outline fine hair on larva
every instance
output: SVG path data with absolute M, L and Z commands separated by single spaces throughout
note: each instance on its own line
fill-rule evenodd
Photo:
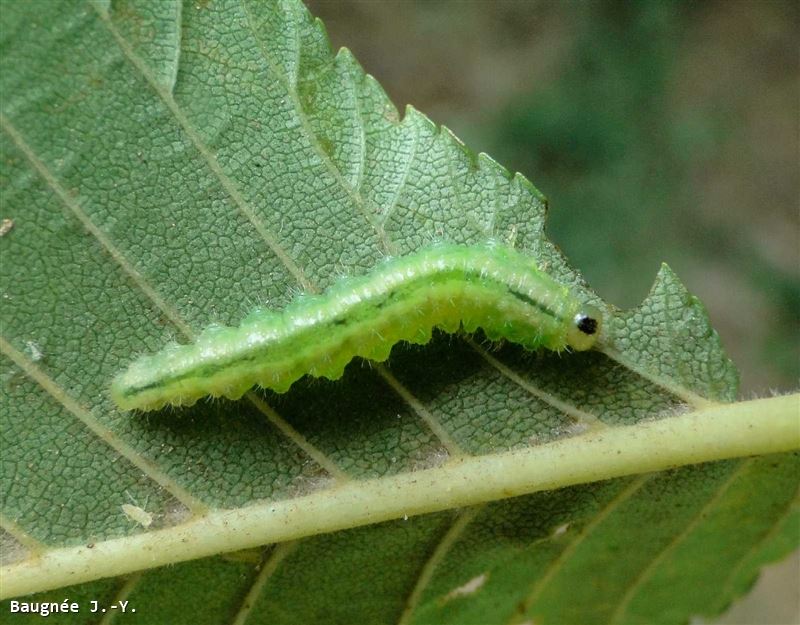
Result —
M 426 246 L 410 254 L 386 259 L 364 275 L 340 279 L 322 294 L 301 294 L 281 312 L 258 307 L 233 328 L 212 323 L 189 345 L 170 344 L 156 354 L 140 357 L 112 381 L 111 396 L 121 409 L 155 410 L 168 405 L 191 405 L 204 396 L 237 399 L 255 385 L 283 393 L 304 374 L 334 380 L 341 378 L 346 365 L 355 357 L 381 362 L 387 359 L 393 346 L 400 341 L 418 344 L 430 342 L 434 327 L 451 334 L 462 330 L 473 334 L 479 327 L 490 341 L 508 340 L 529 350 L 582 351 L 593 348 L 602 334 L 603 316 L 599 309 L 581 300 L 567 287 L 540 270 L 534 260 L 504 243 L 492 242 L 475 245 L 440 243 Z

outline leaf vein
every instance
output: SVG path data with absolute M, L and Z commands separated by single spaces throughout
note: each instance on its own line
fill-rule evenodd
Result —
M 586 426 L 591 430 L 598 431 L 609 427 L 596 416 L 556 397 L 525 380 L 506 365 L 495 358 L 471 339 L 467 339 L 468 344 L 495 369 L 501 374 L 537 398 L 570 416 L 578 422 Z
M 509 625 L 518 622 L 519 618 L 528 613 L 553 579 L 567 561 L 592 532 L 624 502 L 640 489 L 653 476 L 649 475 L 642 475 L 635 479 L 617 495 L 609 501 L 604 508 L 595 515 L 591 522 L 586 525 L 556 559 L 555 558 L 532 587 L 528 595 L 522 603 L 518 611 L 514 613 L 509 621 Z
M 181 318 L 178 312 L 167 303 L 156 290 L 152 288 L 144 277 L 115 245 L 110 239 L 90 218 L 77 202 L 68 194 L 49 169 L 38 157 L 24 139 L 21 134 L 4 115 L 0 113 L 0 123 L 5 131 L 53 192 L 119 266 L 128 274 L 136 285 L 167 317 L 179 330 L 187 336 L 192 335 L 189 327 Z
M 609 625 L 621 622 L 630 604 L 646 581 L 653 575 L 657 568 L 672 551 L 692 532 L 704 521 L 709 510 L 720 501 L 723 496 L 744 471 L 744 469 L 752 464 L 752 459 L 747 459 L 739 462 L 737 466 L 709 499 L 697 512 L 691 521 L 648 563 L 631 582 L 627 590 L 622 596 L 617 607 L 611 614 L 608 621 Z
M 451 458 L 457 458 L 469 455 L 461 449 L 458 444 L 441 424 L 413 394 L 381 363 L 376 363 L 376 369 L 381 376 L 389 385 L 394 390 L 398 396 L 406 402 L 412 410 L 428 427 L 444 446 Z
M 126 601 L 140 583 L 144 575 L 144 572 L 137 572 L 127 578 L 115 594 L 110 606 L 119 606 L 121 602 Z M 120 611 L 115 609 L 110 609 L 105 612 L 102 618 L 97 625 L 111 625 L 115 620 Z
M 270 249 L 299 283 L 310 290 L 310 284 L 304 273 L 278 242 L 274 235 L 268 230 L 245 199 L 236 185 L 226 173 L 210 149 L 206 145 L 170 93 L 162 88 L 148 67 L 136 54 L 127 41 L 113 24 L 109 16 L 98 10 L 101 21 L 112 35 L 124 56 L 142 76 L 154 92 L 162 101 L 186 134 L 237 208 L 251 223 Z
M 37 156 L 21 135 L 4 115 L 0 114 L 0 122 L 3 128 L 56 195 L 69 209 L 131 279 L 147 298 L 155 304 L 186 338 L 193 339 L 194 332 L 177 311 L 168 304 L 109 238 L 90 218 L 75 200 L 67 193 L 42 161 Z M 263 401 L 253 401 L 257 396 L 251 393 L 248 398 L 270 422 L 331 474 L 340 479 L 345 479 L 345 473 L 340 469 L 319 450 L 312 445 Z
M 187 491 L 159 468 L 97 419 L 40 369 L 26 356 L 11 345 L 4 337 L 0 336 L 0 351 L 8 356 L 28 377 L 34 381 L 68 411 L 80 420 L 94 435 L 140 470 L 151 480 L 158 484 L 182 503 L 196 516 L 203 516 L 210 507 Z
M 8 518 L 4 514 L 0 514 L 0 528 L 12 537 L 34 557 L 44 552 L 47 548 L 45 544 L 32 536 L 18 525 L 16 522 Z
M 736 566 L 732 567 L 725 581 L 722 586 L 725 593 L 732 594 L 732 586 L 735 579 L 748 560 L 775 536 L 780 531 L 782 523 L 790 516 L 800 497 L 800 489 L 797 490 L 794 498 L 788 501 L 785 509 L 775 521 L 771 528 L 766 532 L 763 537 L 752 546 L 742 557 L 739 561 Z
M 475 216 L 472 210 L 466 211 L 466 202 L 464 201 L 460 183 L 453 168 L 453 163 L 452 159 L 446 159 L 446 163 L 448 175 L 455 199 L 456 205 L 465 211 L 467 222 L 478 234 L 484 237 L 492 237 L 492 228 L 487 229 L 483 227 Z M 457 140 L 453 135 L 452 137 L 453 142 Z
M 672 382 L 655 373 L 650 371 L 629 359 L 622 353 L 609 346 L 603 346 L 600 350 L 604 354 L 624 367 L 671 393 L 693 407 L 702 409 L 703 408 L 720 405 L 720 403 L 697 394 L 690 390 L 678 384 Z
M 419 576 L 407 599 L 403 610 L 396 625 L 408 625 L 413 617 L 413 613 L 420 601 L 422 594 L 432 579 L 436 569 L 453 547 L 466 528 L 485 507 L 485 503 L 461 511 L 451 525 L 443 534 L 431 555 L 420 570 Z
M 350 477 L 340 467 L 323 452 L 311 443 L 284 419 L 268 404 L 253 391 L 246 393 L 247 399 L 261 412 L 265 415 L 272 424 L 276 428 L 338 481 L 346 481 Z
M 300 541 L 290 541 L 276 545 L 272 550 L 256 576 L 250 588 L 244 597 L 231 625 L 244 625 L 255 606 L 267 583 L 281 564 L 295 549 Z
M 355 168 L 353 188 L 360 196 L 366 162 L 366 131 L 357 84 L 354 76 L 350 73 L 348 76 L 352 89 L 352 94 L 354 105 L 354 109 L 355 127 L 358 133 L 357 139 L 359 148 L 358 156 Z
M 384 249 L 391 252 L 392 247 L 382 227 L 370 215 L 366 207 L 366 201 L 363 196 L 346 181 L 340 169 L 322 146 L 319 139 L 313 129 L 300 100 L 296 87 L 278 68 L 267 51 L 267 47 L 259 35 L 253 23 L 252 16 L 246 5 L 242 2 L 242 7 L 245 14 L 248 27 L 253 38 L 257 44 L 264 62 L 269 72 L 274 75 L 283 86 L 294 108 L 299 124 L 311 147 L 338 187 L 342 189 L 354 205 L 378 236 Z M 296 32 L 297 25 L 293 25 Z
M 408 154 L 404 169 L 394 194 L 385 211 L 381 220 L 384 225 L 387 221 L 396 208 L 402 193 L 406 187 L 411 167 L 413 162 L 416 158 L 419 139 L 419 130 L 416 126 L 412 136 L 412 140 L 411 149 Z M 409 114 L 407 109 L 405 120 L 410 120 Z

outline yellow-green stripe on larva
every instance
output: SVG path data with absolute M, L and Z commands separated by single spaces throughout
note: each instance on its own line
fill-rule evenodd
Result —
M 214 326 L 206 329 L 192 345 L 170 345 L 159 353 L 138 359 L 112 382 L 112 397 L 121 409 L 153 410 L 168 405 L 190 405 L 203 396 L 238 398 L 256 384 L 283 393 L 304 374 L 338 380 L 348 362 L 357 356 L 377 361 L 387 360 L 392 346 L 401 341 L 422 344 L 429 342 L 434 326 L 448 332 L 482 330 L 492 340 L 506 339 L 530 349 L 581 350 L 591 349 L 601 331 L 601 311 L 576 299 L 569 289 L 539 270 L 532 259 L 503 244 L 489 243 L 475 246 L 436 244 L 385 262 L 364 276 L 343 279 L 320 296 L 303 296 L 280 312 L 255 310 L 236 328 Z

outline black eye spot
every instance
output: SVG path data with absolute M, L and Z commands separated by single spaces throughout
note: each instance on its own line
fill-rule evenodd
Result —
M 577 327 L 583 334 L 592 335 L 596 332 L 597 328 L 597 320 L 591 317 L 587 316 L 583 316 L 578 320 Z

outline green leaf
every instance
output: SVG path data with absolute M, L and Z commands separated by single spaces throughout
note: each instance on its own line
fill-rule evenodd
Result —
M 0 287 L 2 294 L 2 457 L 3 597 L 51 590 L 23 601 L 76 601 L 81 609 L 63 622 L 95 622 L 88 603 L 127 600 L 140 622 L 199 623 L 239 622 L 326 623 L 682 622 L 695 613 L 716 614 L 750 585 L 759 567 L 796 546 L 798 457 L 797 450 L 796 396 L 733 405 L 737 378 L 701 305 L 665 266 L 644 304 L 629 313 L 608 309 L 610 332 L 603 353 L 533 355 L 508 344 L 495 349 L 476 338 L 439 335 L 426 347 L 397 346 L 386 366 L 354 362 L 339 383 L 305 380 L 283 396 L 258 391 L 239 402 L 215 401 L 186 410 L 144 416 L 118 412 L 108 398 L 109 380 L 138 354 L 157 350 L 171 339 L 188 340 L 210 322 L 234 324 L 256 305 L 282 308 L 302 290 L 320 291 L 345 274 L 364 273 L 386 254 L 403 254 L 440 238 L 469 244 L 492 237 L 512 242 L 558 279 L 603 305 L 543 234 L 546 201 L 528 181 L 469 149 L 410 107 L 401 115 L 345 49 L 333 57 L 323 27 L 296 1 L 24 3 L 4 1 L 1 12 L 2 208 Z

